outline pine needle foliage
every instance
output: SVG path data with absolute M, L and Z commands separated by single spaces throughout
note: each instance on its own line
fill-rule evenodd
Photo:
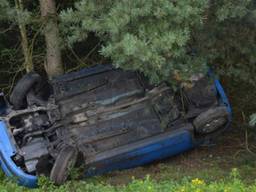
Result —
M 96 0 L 83 0 L 76 3 L 74 7 L 66 10 L 61 13 L 61 18 L 66 27 L 65 27 L 69 42 L 71 43 L 83 40 L 88 32 L 94 32 L 105 42 L 100 52 L 105 56 L 111 58 L 115 66 L 125 69 L 136 70 L 141 71 L 149 77 L 151 81 L 157 83 L 163 80 L 171 81 L 178 76 L 179 79 L 186 78 L 193 72 L 201 72 L 205 70 L 205 62 L 202 58 L 196 57 L 192 54 L 192 50 L 189 44 L 194 28 L 202 27 L 203 23 L 203 16 L 208 6 L 208 0 L 195 0 L 191 1 L 183 0 L 176 1 L 164 0 L 108 0 L 102 1 Z
M 220 73 L 233 76 L 237 79 L 241 79 L 252 84 L 256 81 L 255 77 L 256 67 L 255 63 L 256 59 L 256 35 L 255 31 L 256 27 L 255 20 L 256 11 L 255 7 L 256 1 L 250 0 L 195 0 L 191 1 L 183 0 L 176 1 L 172 0 L 107 0 L 103 1 L 97 0 L 81 0 L 75 3 L 73 7 L 61 12 L 61 18 L 65 35 L 70 44 L 86 39 L 88 32 L 94 32 L 101 38 L 104 43 L 101 50 L 101 54 L 112 59 L 114 65 L 125 69 L 138 70 L 147 75 L 153 82 L 157 83 L 163 80 L 171 82 L 186 80 L 194 73 L 203 72 L 207 70 L 206 64 L 218 68 Z

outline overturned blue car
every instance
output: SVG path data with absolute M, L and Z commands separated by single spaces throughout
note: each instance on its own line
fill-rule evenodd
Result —
M 143 165 L 158 160 L 178 154 L 198 146 L 222 133 L 231 122 L 231 108 L 229 102 L 219 81 L 212 73 L 198 78 L 190 88 L 182 88 L 175 92 L 165 83 L 157 85 L 151 85 L 143 75 L 137 72 L 116 69 L 109 65 L 99 65 L 63 75 L 49 81 L 33 72 L 26 75 L 16 84 L 8 102 L 1 94 L 0 101 L 0 164 L 5 174 L 22 185 L 30 187 L 37 187 L 37 176 L 45 174 L 56 184 L 62 184 L 68 179 L 70 170 L 76 166 L 84 166 L 84 176 L 91 176 L 115 170 L 125 169 Z

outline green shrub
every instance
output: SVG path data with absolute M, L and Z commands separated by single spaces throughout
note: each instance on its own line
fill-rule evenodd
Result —
M 195 44 L 199 55 L 207 60 L 209 65 L 214 66 L 220 70 L 217 71 L 224 76 L 231 76 L 236 81 L 243 81 L 255 87 L 256 77 L 255 75 L 256 71 L 256 32 L 255 34 L 256 26 L 255 20 L 256 18 L 256 1 L 252 0 L 221 0 L 219 1 L 213 1 L 207 14 L 208 15 L 205 21 L 204 27 L 200 29 L 194 37 L 194 46 Z

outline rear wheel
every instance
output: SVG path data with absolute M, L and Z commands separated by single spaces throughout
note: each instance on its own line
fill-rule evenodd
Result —
M 42 81 L 42 79 L 40 75 L 34 72 L 31 72 L 27 74 L 20 80 L 19 80 L 17 84 L 14 88 L 12 93 L 10 97 L 10 101 L 12 104 L 15 110 L 17 110 L 25 108 L 27 104 L 26 98 L 28 93 L 37 85 Z
M 67 179 L 69 175 L 72 168 L 74 168 L 78 155 L 78 151 L 73 147 L 67 147 L 63 149 L 58 156 L 51 171 L 50 178 L 56 185 L 60 185 L 64 183 Z
M 225 125 L 228 121 L 228 113 L 226 107 L 222 106 L 224 107 L 218 107 L 207 110 L 209 111 L 204 112 L 194 119 L 193 124 L 195 128 L 196 133 L 201 134 L 207 134 L 212 133 L 216 131 Z

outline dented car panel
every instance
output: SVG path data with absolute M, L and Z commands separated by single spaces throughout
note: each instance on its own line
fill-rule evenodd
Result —
M 50 82 L 53 91 L 46 100 L 40 102 L 40 97 L 36 97 L 33 90 L 26 95 L 27 107 L 15 110 L 10 106 L 6 113 L 1 115 L 0 132 L 1 138 L 0 142 L 1 166 L 6 175 L 17 179 L 20 184 L 30 187 L 35 187 L 37 182 L 37 175 L 44 173 L 48 169 L 51 178 L 57 182 L 64 181 L 57 173 L 65 173 L 65 167 L 61 167 L 62 162 L 60 157 L 61 153 L 71 157 L 71 153 L 64 154 L 65 149 L 72 148 L 79 152 L 82 156 L 82 164 L 86 166 L 85 176 L 101 174 L 110 171 L 130 168 L 142 165 L 161 159 L 178 154 L 202 144 L 207 139 L 223 131 L 231 121 L 231 107 L 224 91 L 219 81 L 210 73 L 208 78 L 212 81 L 204 80 L 198 84 L 197 89 L 189 92 L 184 92 L 185 96 L 175 93 L 164 83 L 157 86 L 150 85 L 144 76 L 136 72 L 115 69 L 110 65 L 97 65 L 97 66 L 85 69 L 58 77 Z M 208 113 L 211 119 L 205 119 Z

